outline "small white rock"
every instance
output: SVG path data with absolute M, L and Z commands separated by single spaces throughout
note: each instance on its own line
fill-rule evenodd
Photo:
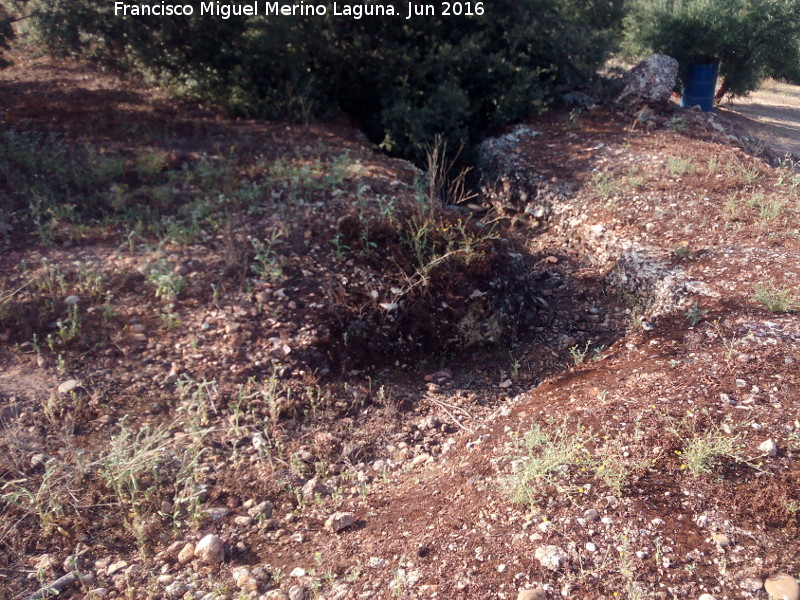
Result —
M 569 559 L 569 557 L 565 551 L 557 546 L 551 545 L 541 546 L 536 549 L 534 557 L 544 567 L 554 571 L 559 571 L 563 565 L 567 563 Z
M 195 554 L 195 546 L 191 543 L 187 543 L 180 551 L 178 555 L 178 560 L 179 564 L 184 565 L 189 563 L 194 558 Z
M 597 546 L 593 543 L 590 542 L 585 544 L 585 549 L 590 552 L 596 552 L 597 550 Z
M 765 454 L 771 457 L 777 456 L 778 452 L 778 447 L 775 441 L 770 438 L 761 443 L 758 448 Z
M 64 395 L 65 395 L 73 391 L 78 387 L 79 383 L 76 379 L 71 379 L 61 383 L 58 387 L 58 393 Z
M 353 525 L 355 521 L 355 517 L 353 513 L 340 512 L 336 512 L 327 519 L 325 526 L 329 531 L 336 533 Z
M 220 537 L 210 533 L 200 540 L 195 548 L 194 555 L 203 562 L 207 564 L 215 564 L 223 561 L 224 555 L 224 546 Z

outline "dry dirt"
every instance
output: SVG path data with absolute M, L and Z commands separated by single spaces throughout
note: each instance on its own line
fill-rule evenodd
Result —
M 0 294 L 5 310 L 0 333 L 0 598 L 22 597 L 76 568 L 89 579 L 62 592 L 60 598 L 517 598 L 521 590 L 543 589 L 546 598 L 768 598 L 763 581 L 776 574 L 800 575 L 800 372 L 800 325 L 795 314 L 800 296 L 800 175 L 754 156 L 761 148 L 725 117 L 672 109 L 638 122 L 607 111 L 549 115 L 524 126 L 494 148 L 534 179 L 526 206 L 488 208 L 491 199 L 473 198 L 474 208 L 432 207 L 419 169 L 374 152 L 358 132 L 346 126 L 233 121 L 197 106 L 173 103 L 150 90 L 79 65 L 20 53 L 16 66 L 0 73 L 4 128 L 51 130 L 69 147 L 101 149 L 101 155 L 160 156 L 154 185 L 127 167 L 107 192 L 154 211 L 165 187 L 179 199 L 166 202 L 165 219 L 212 187 L 220 202 L 239 193 L 228 184 L 245 180 L 256 191 L 221 220 L 204 220 L 198 232 L 150 230 L 140 221 L 60 220 L 42 232 L 26 216 L 14 189 L 2 183 Z M 192 556 L 193 544 L 210 533 L 224 542 L 224 561 L 209 565 Z M 335 533 L 325 523 L 334 512 L 352 513 L 353 524 Z M 79 314 L 77 335 L 69 335 L 68 296 Z M 419 237 L 426 243 L 420 265 L 408 262 Z M 248 240 L 272 238 L 272 246 L 259 252 Z M 550 569 L 540 560 L 545 549 L 557 559 Z M 182 286 L 171 293 L 163 286 L 180 278 Z
M 793 155 L 796 161 L 800 156 L 800 86 L 774 81 L 768 81 L 757 91 L 744 97 L 735 99 L 719 107 L 719 111 L 750 131 L 780 153 Z

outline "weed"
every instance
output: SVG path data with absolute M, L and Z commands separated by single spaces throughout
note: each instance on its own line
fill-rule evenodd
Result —
M 570 347 L 569 350 L 570 355 L 573 361 L 574 365 L 580 365 L 584 363 L 590 347 L 591 341 L 587 341 L 586 345 L 582 348 L 577 344 Z
M 777 172 L 779 176 L 777 185 L 789 187 L 793 191 L 800 187 L 800 162 L 787 157 L 780 162 Z
M 169 266 L 163 259 L 159 259 L 157 262 L 146 265 L 145 269 L 146 275 L 151 284 L 155 285 L 155 297 L 168 303 L 175 302 L 184 288 L 186 284 L 185 278 L 174 271 Z
M 173 303 L 170 303 L 163 307 L 160 317 L 166 330 L 173 330 L 178 328 L 182 322 L 180 314 L 176 311 Z
M 626 595 L 629 600 L 644 600 L 647 596 L 645 591 L 642 585 L 636 581 L 637 568 L 633 558 L 629 540 L 629 535 L 626 533 L 621 536 L 621 543 L 617 548 L 619 555 L 619 572 L 625 582 L 625 591 Z
M 407 574 L 404 569 L 397 568 L 393 570 L 393 578 L 389 585 L 392 590 L 393 597 L 398 598 L 402 597 L 408 584 Z
M 169 433 L 166 429 L 144 426 L 135 433 L 128 428 L 124 417 L 119 423 L 120 433 L 112 437 L 110 449 L 101 462 L 99 473 L 106 484 L 116 495 L 121 504 L 137 505 L 148 498 L 158 486 L 160 463 L 164 460 Z
M 779 288 L 773 283 L 765 285 L 759 285 L 754 288 L 754 297 L 756 301 L 764 305 L 770 311 L 774 313 L 783 313 L 794 312 L 798 307 L 799 303 L 794 291 L 788 288 Z
M 700 308 L 698 304 L 695 302 L 685 315 L 690 324 L 690 326 L 694 327 L 703 320 L 708 311 L 709 310 Z
M 72 304 L 68 306 L 68 314 L 65 320 L 59 319 L 56 323 L 58 337 L 65 346 L 78 337 L 81 326 L 81 320 L 79 308 L 78 304 Z
M 254 259 L 256 263 L 252 268 L 257 277 L 262 280 L 269 281 L 273 281 L 279 278 L 282 274 L 281 261 L 280 257 L 273 248 L 274 244 L 280 238 L 280 234 L 276 227 L 265 241 L 250 237 L 249 240 L 255 251 Z
M 701 432 L 696 431 L 692 422 L 692 430 L 689 437 L 684 440 L 684 447 L 682 451 L 677 451 L 677 455 L 682 459 L 681 470 L 685 469 L 695 475 L 710 474 L 714 465 L 722 458 L 727 457 L 737 460 L 742 460 L 741 454 L 737 448 L 738 438 L 724 433 L 719 425 L 713 425 Z
M 478 195 L 470 191 L 467 185 L 467 180 L 471 168 L 466 168 L 453 175 L 453 171 L 457 163 L 463 147 L 458 149 L 452 158 L 448 157 L 447 144 L 441 134 L 436 134 L 433 144 L 426 148 L 426 166 L 427 196 L 422 197 L 423 203 L 429 210 L 438 205 L 451 204 L 464 204 Z
M 571 465 L 580 463 L 583 456 L 583 441 L 579 435 L 567 433 L 566 422 L 555 428 L 554 434 L 547 434 L 537 423 L 517 442 L 526 453 L 517 462 L 516 470 L 509 483 L 511 497 L 514 502 L 533 508 L 536 503 L 542 484 L 552 484 L 565 475 L 565 466 L 568 470 Z
M 602 199 L 607 199 L 617 192 L 619 185 L 617 181 L 613 179 L 612 175 L 608 173 L 595 173 L 590 183 L 592 190 Z
M 567 128 L 572 129 L 578 126 L 580 121 L 580 117 L 584 110 L 582 107 L 578 107 L 570 110 L 570 112 L 566 120 L 566 124 Z
M 627 174 L 624 179 L 624 184 L 631 189 L 638 189 L 642 187 L 645 181 L 645 177 L 632 171 Z
M 678 116 L 674 116 L 666 123 L 672 132 L 684 132 L 688 124 L 685 118 Z
M 742 337 L 738 337 L 734 332 L 729 336 L 727 336 L 718 320 L 715 320 L 712 324 L 712 326 L 726 350 L 726 358 L 730 360 L 740 353 L 737 347 L 739 344 L 751 339 L 753 336 L 752 331 Z
M 719 159 L 717 155 L 714 155 L 708 159 L 707 167 L 709 172 L 713 174 L 718 172 L 719 168 Z
M 202 428 L 207 427 L 210 422 L 210 412 L 217 414 L 217 408 L 215 402 L 218 396 L 216 381 L 208 381 L 204 379 L 200 381 L 194 380 L 187 375 L 177 381 L 177 386 L 181 400 L 181 403 L 177 410 L 185 413 L 189 430 L 196 436 L 203 434 Z
M 669 174 L 675 176 L 680 176 L 686 174 L 694 174 L 696 171 L 696 167 L 692 164 L 692 160 L 678 157 L 668 157 L 667 166 Z
M 13 505 L 21 509 L 35 518 L 46 534 L 55 529 L 65 513 L 66 508 L 64 497 L 65 488 L 68 482 L 65 478 L 65 466 L 55 459 L 51 458 L 44 462 L 44 471 L 41 482 L 37 485 L 30 479 L 26 477 L 6 482 L 0 489 L 0 500 L 5 503 Z
M 337 231 L 336 235 L 332 238 L 331 242 L 334 248 L 334 256 L 340 261 L 344 260 L 346 256 L 346 252 L 350 250 L 349 246 L 343 243 L 343 236 L 341 232 Z

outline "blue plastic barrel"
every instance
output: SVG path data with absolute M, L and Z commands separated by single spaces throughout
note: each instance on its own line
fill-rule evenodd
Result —
M 688 80 L 685 84 L 681 103 L 681 107 L 691 107 L 699 105 L 703 111 L 708 112 L 712 111 L 718 73 L 718 64 L 691 64 L 689 67 Z

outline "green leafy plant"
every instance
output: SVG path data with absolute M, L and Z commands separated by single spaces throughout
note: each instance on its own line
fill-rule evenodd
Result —
M 695 326 L 703 320 L 708 311 L 707 309 L 700 308 L 698 304 L 695 302 L 685 315 L 691 326 Z

